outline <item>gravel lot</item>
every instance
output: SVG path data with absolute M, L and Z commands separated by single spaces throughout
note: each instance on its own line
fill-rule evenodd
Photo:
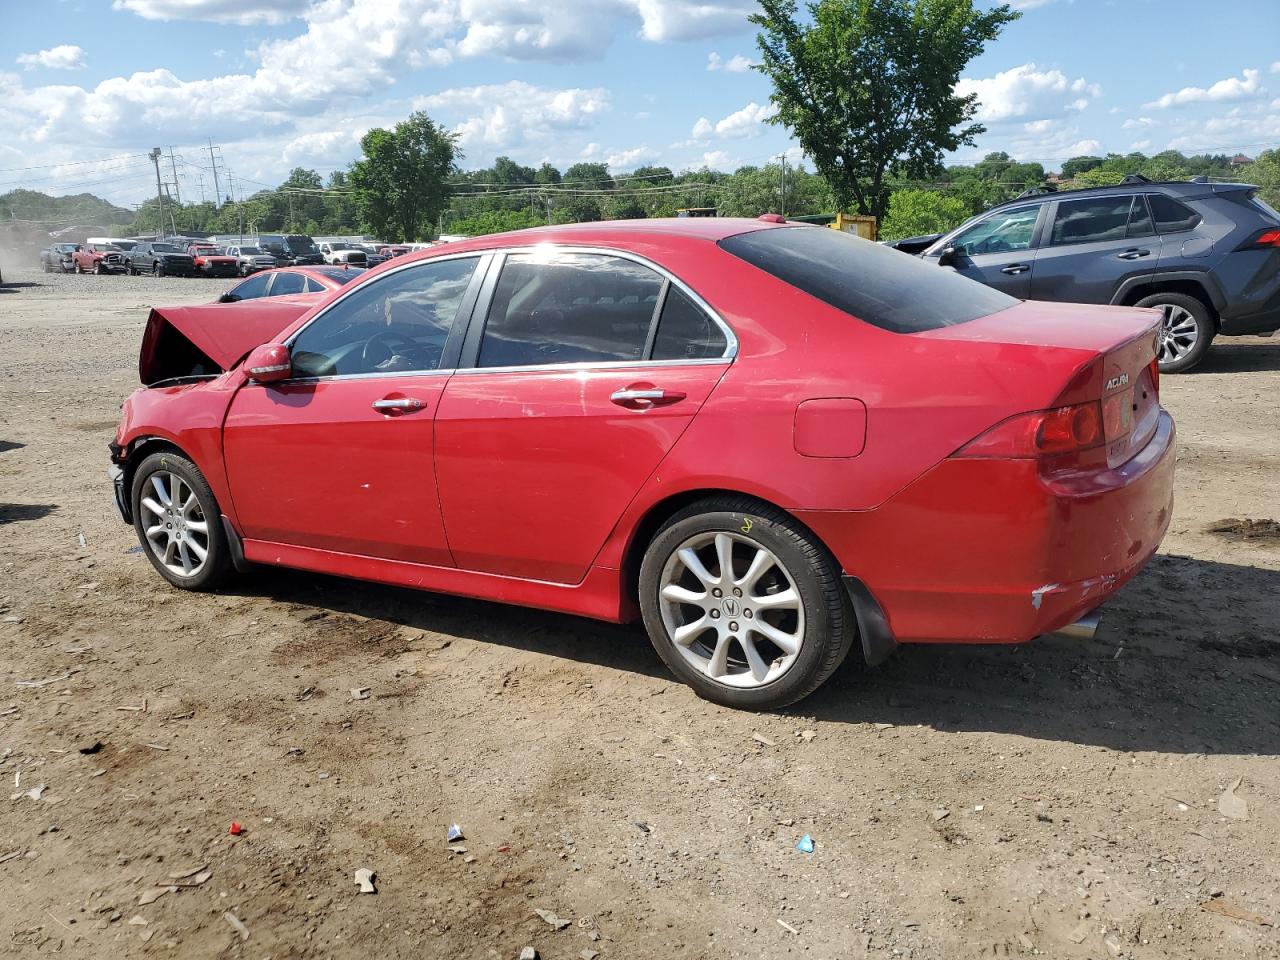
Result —
M 6 266 L 0 313 L 0 760 L 0 953 L 17 956 L 358 957 L 514 958 L 528 944 L 545 958 L 860 957 L 1260 958 L 1280 950 L 1280 674 L 1280 533 L 1274 523 L 1242 528 L 1221 519 L 1280 520 L 1280 340 L 1224 341 L 1196 373 L 1163 379 L 1163 400 L 1180 425 L 1178 512 L 1161 555 L 1111 603 L 1094 642 L 1044 639 L 1022 647 L 908 648 L 875 672 L 850 667 L 793 712 L 755 716 L 706 705 L 667 675 L 639 629 L 268 569 L 217 595 L 186 595 L 161 582 L 114 513 L 104 469 L 121 399 L 136 386 L 136 356 L 148 304 L 212 301 L 228 281 L 50 275 Z M 1247 816 L 1223 816 L 1219 799 L 1235 782 Z M 360 895 L 352 875 L 362 867 L 377 873 L 377 896 Z M 451 852 L 445 829 L 456 821 L 467 837 Z M 803 833 L 815 839 L 812 855 L 794 849 Z M 536 909 L 572 922 L 557 930 Z

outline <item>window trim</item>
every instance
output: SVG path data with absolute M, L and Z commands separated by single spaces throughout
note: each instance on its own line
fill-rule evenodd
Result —
M 1066 203 L 1085 203 L 1090 201 L 1103 200 L 1130 199 L 1129 210 L 1132 214 L 1132 193 L 1115 193 L 1076 198 L 1064 197 L 1054 201 L 1051 219 L 1045 224 L 1045 249 L 1054 249 L 1100 243 L 1122 243 L 1130 239 L 1123 235 L 1119 238 L 1080 240 L 1075 240 L 1057 243 L 1053 243 L 1053 228 L 1056 224 L 1062 205 Z M 1125 235 L 1128 229 L 1128 218 L 1125 220 Z
M 394 274 L 417 267 L 461 259 L 476 259 L 478 263 L 469 281 L 446 343 L 444 356 L 448 357 L 455 347 L 469 329 L 483 279 L 487 277 L 493 258 L 491 250 L 453 252 L 447 255 L 412 261 L 382 272 L 371 282 L 376 283 Z M 388 371 L 373 373 L 336 374 L 327 376 L 287 378 L 278 384 L 303 384 L 336 381 L 426 376 L 451 375 L 457 369 L 455 356 L 453 365 L 432 370 L 416 371 Z M 310 326 L 318 321 L 364 285 L 364 281 L 357 280 L 344 285 L 336 298 L 326 304 L 302 326 L 292 333 L 282 344 L 292 353 L 296 341 Z M 276 384 L 263 384 L 264 388 Z
M 523 372 L 569 371 L 660 366 L 682 366 L 732 363 L 738 354 L 739 341 L 733 329 L 708 302 L 670 270 L 641 255 L 614 247 L 577 244 L 541 243 L 499 248 L 490 252 L 494 255 L 472 314 L 457 367 L 458 373 L 477 374 Z M 480 346 L 497 283 L 508 256 L 543 253 L 549 250 L 562 254 L 589 254 L 611 256 L 638 264 L 652 270 L 664 281 L 646 339 L 646 353 L 650 352 L 667 292 L 673 285 L 682 292 L 722 330 L 726 339 L 725 349 L 720 356 L 694 359 L 655 360 L 645 357 L 634 360 L 595 360 L 574 362 L 482 367 L 478 366 Z

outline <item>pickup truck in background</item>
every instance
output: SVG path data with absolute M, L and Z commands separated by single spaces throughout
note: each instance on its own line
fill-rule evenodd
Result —
M 79 274 L 92 273 L 102 275 L 113 273 L 124 273 L 126 268 L 123 250 L 113 244 L 104 244 L 87 243 L 76 245 L 72 254 L 73 272 Z

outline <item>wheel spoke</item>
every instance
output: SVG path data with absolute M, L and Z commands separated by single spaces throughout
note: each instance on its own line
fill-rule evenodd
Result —
M 740 638 L 740 644 L 747 658 L 751 673 L 757 682 L 763 682 L 767 675 L 769 668 L 760 655 L 753 640 L 747 635 Z
M 1169 335 L 1176 337 L 1194 337 L 1197 333 L 1196 323 L 1194 319 L 1189 317 L 1170 328 Z
M 689 547 L 685 547 L 678 551 L 678 557 L 688 571 L 709 588 L 712 584 L 718 583 L 717 579 L 711 575 L 693 549 Z
M 762 548 L 758 548 L 745 574 L 739 579 L 735 581 L 735 585 L 741 588 L 750 596 L 756 583 L 760 578 L 773 564 L 773 558 L 771 554 Z
M 175 556 L 177 552 L 177 541 L 173 540 L 169 540 L 165 546 L 162 560 L 166 566 L 172 566 L 175 562 Z
M 793 609 L 799 606 L 800 600 L 795 590 L 789 588 L 774 594 L 768 594 L 752 597 L 752 602 L 757 608 L 766 610 Z
M 145 530 L 145 534 L 148 539 L 155 537 L 155 536 L 164 534 L 165 529 L 163 524 L 156 524 L 156 525 L 149 527 Z
M 182 502 L 181 511 L 184 516 L 188 516 L 193 507 L 198 506 L 198 500 L 194 491 L 189 490 L 188 495 Z
M 728 671 L 728 655 L 731 643 L 730 637 L 726 634 L 718 637 L 714 650 L 706 665 L 706 674 L 714 680 L 724 676 Z
M 154 474 L 151 478 L 153 486 L 159 499 L 160 503 L 167 507 L 171 506 L 172 500 L 170 493 L 166 489 L 161 474 Z
M 163 506 L 154 499 L 150 497 L 145 497 L 140 500 L 141 505 L 158 517 L 163 517 L 165 510 Z
M 194 539 L 184 541 L 185 547 L 193 554 L 199 562 L 203 563 L 207 556 L 207 549 L 201 545 Z
M 686 624 L 676 629 L 672 636 L 673 642 L 681 646 L 687 646 L 709 627 L 710 621 L 709 617 L 703 616 L 697 620 Z
M 733 567 L 732 560 L 733 540 L 728 534 L 718 533 L 715 537 L 715 546 L 719 570 L 719 581 L 726 584 L 733 580 Z
M 178 541 L 177 546 L 178 552 L 180 556 L 184 574 L 188 575 L 192 572 L 193 566 L 187 543 L 184 541 Z
M 676 584 L 669 584 L 662 589 L 662 597 L 673 602 L 692 605 L 701 605 L 707 598 L 707 592 L 698 593 Z M 197 529 L 195 522 L 188 525 L 192 529 Z
M 786 655 L 793 655 L 799 651 L 799 639 L 793 635 L 785 632 L 761 619 L 757 619 L 749 629 L 768 639 Z
M 187 521 L 187 529 L 190 531 L 208 535 L 208 525 L 206 521 Z

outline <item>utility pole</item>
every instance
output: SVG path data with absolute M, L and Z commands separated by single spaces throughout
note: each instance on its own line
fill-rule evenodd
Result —
M 786 212 L 786 153 L 780 154 L 781 166 L 781 206 L 780 215 L 785 218 Z
M 180 187 L 176 170 L 176 162 L 174 156 L 172 144 L 169 148 L 169 157 L 171 165 L 171 171 L 173 178 L 173 184 L 177 204 L 182 205 Z
M 218 174 L 216 160 L 214 154 L 214 149 L 210 138 L 208 142 L 208 148 L 212 166 L 215 186 L 215 210 L 219 209 L 221 205 L 221 193 L 218 178 Z
M 159 223 L 157 231 L 158 239 L 163 239 L 164 202 L 159 165 L 159 159 L 161 155 L 161 149 L 158 147 L 154 147 L 150 154 L 155 167 L 157 186 L 157 198 L 159 206 Z
M 203 173 L 199 173 L 198 176 L 198 185 L 201 197 L 201 203 L 202 205 L 206 203 L 206 198 L 204 186 L 205 185 Z

